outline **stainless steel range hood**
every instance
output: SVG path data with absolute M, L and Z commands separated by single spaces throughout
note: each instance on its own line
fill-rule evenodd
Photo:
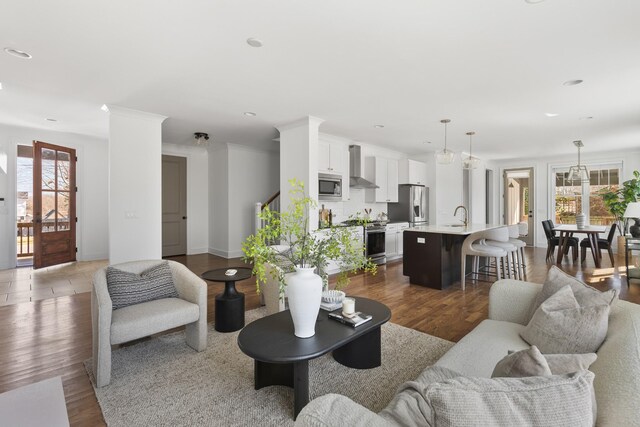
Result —
M 361 147 L 358 145 L 349 145 L 350 161 L 350 188 L 372 189 L 379 188 L 377 185 L 365 179 L 362 175 L 362 158 Z

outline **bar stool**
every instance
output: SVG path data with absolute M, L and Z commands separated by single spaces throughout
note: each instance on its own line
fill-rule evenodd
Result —
M 508 232 L 506 227 L 481 231 L 473 233 L 466 237 L 462 244 L 461 253 L 461 284 L 462 290 L 465 290 L 466 267 L 466 256 L 473 256 L 473 261 L 471 274 L 479 275 L 479 257 L 484 257 L 490 259 L 495 257 L 496 275 L 498 281 L 501 277 L 500 272 L 502 259 L 507 256 L 507 252 L 503 249 L 496 246 L 490 246 L 483 243 L 484 240 L 491 239 L 500 242 L 508 242 Z
M 511 232 L 510 227 L 502 227 L 503 231 L 501 234 L 502 240 L 490 239 L 485 239 L 484 244 L 498 247 L 506 251 L 506 273 L 504 277 L 520 279 L 518 253 L 519 247 L 510 241 Z M 519 235 L 516 224 L 516 236 Z M 503 267 L 504 269 L 504 262 Z

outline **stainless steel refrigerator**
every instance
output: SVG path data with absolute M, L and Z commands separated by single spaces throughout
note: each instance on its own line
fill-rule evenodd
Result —
M 429 188 L 421 185 L 402 184 L 398 186 L 398 203 L 388 203 L 388 216 L 390 221 L 398 221 L 409 222 L 411 226 L 418 225 L 427 225 L 429 220 L 429 208 L 428 204 L 429 196 Z

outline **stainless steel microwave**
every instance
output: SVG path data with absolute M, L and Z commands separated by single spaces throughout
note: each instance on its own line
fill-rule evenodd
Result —
M 319 200 L 325 200 L 342 201 L 342 179 L 341 175 L 325 174 L 319 174 L 318 185 L 319 196 Z

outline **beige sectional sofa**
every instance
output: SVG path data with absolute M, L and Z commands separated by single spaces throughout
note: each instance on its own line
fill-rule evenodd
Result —
M 595 375 L 594 384 L 597 406 L 597 426 L 627 426 L 640 425 L 640 305 L 624 301 L 616 301 L 611 308 L 607 338 L 597 352 L 598 360 L 589 368 Z M 543 285 L 507 279 L 496 282 L 490 289 L 489 318 L 481 323 L 453 347 L 436 363 L 437 367 L 447 368 L 469 377 L 490 377 L 497 362 L 507 355 L 508 350 L 521 350 L 530 347 L 518 334 L 525 328 L 531 308 Z M 385 426 L 398 425 L 388 411 L 396 410 L 390 406 L 378 415 L 341 395 L 331 394 L 316 399 L 309 403 L 298 416 L 296 425 L 321 426 L 338 426 L 348 424 L 352 426 Z M 415 381 L 420 382 L 429 376 L 424 373 Z

